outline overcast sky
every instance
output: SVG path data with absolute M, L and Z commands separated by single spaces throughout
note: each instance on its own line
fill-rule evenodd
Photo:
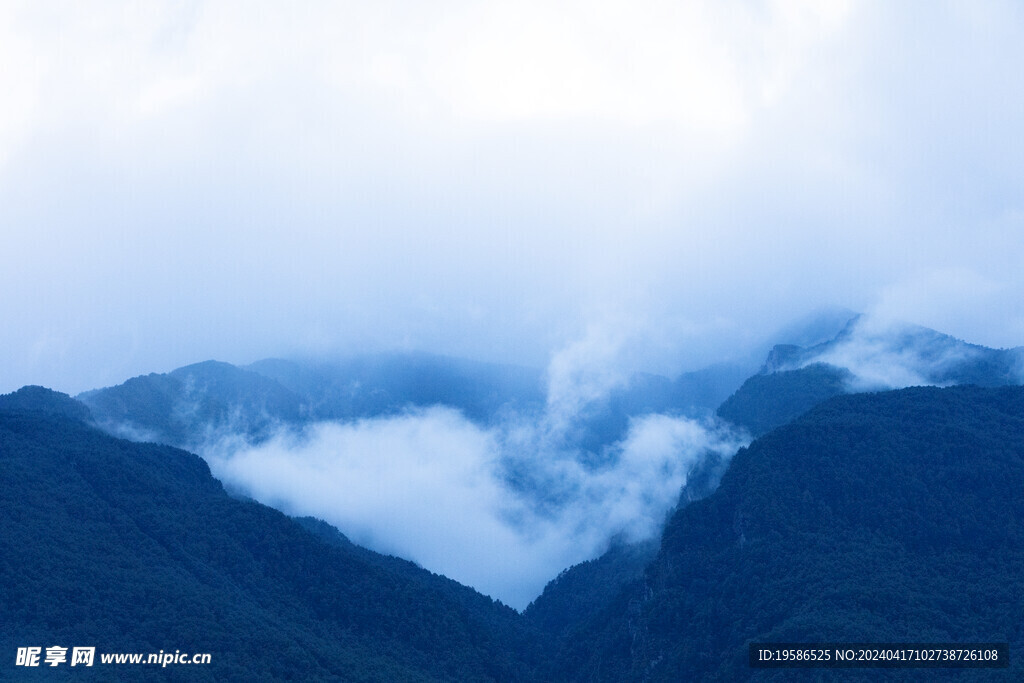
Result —
M 993 346 L 1024 345 L 1024 10 L 1015 2 L 682 2 L 678 0 L 459 2 L 1 2 L 0 25 L 0 392 L 32 382 L 72 393 L 210 358 L 242 363 L 273 355 L 413 349 L 542 366 L 560 349 L 593 335 L 612 338 L 622 363 L 672 373 L 739 352 L 794 317 L 826 304 L 885 313 Z

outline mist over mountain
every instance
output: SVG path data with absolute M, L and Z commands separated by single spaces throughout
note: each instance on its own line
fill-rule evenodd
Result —
M 756 437 L 787 423 L 833 396 L 864 391 L 868 385 L 862 377 L 869 371 L 877 382 L 879 368 L 887 368 L 887 376 L 900 378 L 915 377 L 926 384 L 975 383 L 993 386 L 1020 384 L 1021 349 L 999 350 L 973 345 L 926 328 L 905 323 L 871 321 L 845 310 L 808 317 L 779 334 L 788 342 L 774 345 L 758 372 L 748 378 L 741 387 L 718 407 L 717 415 Z M 550 626 L 566 608 L 590 619 L 608 605 L 609 594 L 639 574 L 641 560 L 650 550 L 643 543 L 614 546 L 596 561 L 582 563 L 564 571 L 527 610 L 527 614 Z M 713 492 L 728 462 L 709 457 L 690 472 L 680 499 L 680 508 Z M 824 360 L 847 361 L 850 367 L 829 364 Z M 807 349 L 794 342 L 801 339 L 808 343 Z
M 719 416 L 757 436 L 788 422 L 829 397 L 841 394 L 927 385 L 942 386 L 969 384 L 988 387 L 1024 384 L 1024 348 L 994 349 L 965 342 L 952 336 L 917 325 L 861 315 L 854 317 L 832 339 L 807 347 L 791 344 L 780 344 L 773 347 L 758 373 L 752 376 L 717 409 Z
M 407 349 L 537 367 L 595 326 L 624 335 L 635 370 L 668 376 L 743 357 L 780 323 L 830 303 L 910 320 L 994 347 L 1019 343 L 1024 317 L 1020 260 L 1021 93 L 1008 87 L 1022 58 L 1024 23 L 1015 4 L 996 1 L 926 10 L 916 4 L 745 3 L 734 8 L 703 0 L 686 4 L 611 1 L 594 13 L 569 3 L 424 8 L 323 4 L 301 11 L 260 1 L 259 11 L 205 2 L 161 5 L 139 15 L 108 6 L 87 10 L 18 3 L 2 9 L 5 108 L 0 119 L 0 203 L 5 209 L 2 319 L 20 323 L 0 329 L 2 391 L 41 383 L 74 393 L 211 357 L 242 364 L 262 358 L 356 354 Z
M 947 334 L 918 325 L 868 316 L 856 316 L 834 338 L 808 348 L 779 348 L 769 357 L 762 372 L 796 369 L 815 363 L 822 363 L 849 370 L 852 375 L 850 389 L 856 391 L 901 388 L 908 386 L 967 384 L 982 386 L 998 386 L 1024 383 L 1024 347 L 994 349 L 966 342 Z
M 13 515 L 2 516 L 6 590 L 0 604 L 8 650 L 37 640 L 86 642 L 111 651 L 157 651 L 168 643 L 216 653 L 216 665 L 196 675 L 221 680 L 316 678 L 346 680 L 431 680 L 455 677 L 484 680 L 733 680 L 754 677 L 746 662 L 747 641 L 1010 642 L 1013 653 L 1022 645 L 1019 615 L 1024 608 L 1019 572 L 1024 545 L 1019 529 L 1024 518 L 1024 387 L 927 387 L 835 397 L 739 450 L 702 459 L 689 470 L 667 526 L 645 540 L 620 533 L 605 554 L 562 571 L 521 615 L 410 562 L 365 550 L 320 518 L 289 519 L 271 508 L 227 496 L 202 459 L 174 448 L 114 439 L 89 426 L 93 416 L 71 398 L 35 386 L 0 398 L 0 496 Z M 451 466 L 432 456 L 424 472 L 450 476 Z M 418 481 L 401 495 L 424 495 L 437 481 Z M 449 524 L 457 515 L 430 499 L 436 513 Z M 440 455 L 422 434 L 414 441 L 431 456 Z M 512 573 L 530 569 L 506 551 Z M 655 442 L 619 454 L 626 463 Z M 455 543 L 444 552 L 472 554 L 472 549 Z M 292 448 L 281 457 L 310 457 L 310 452 Z M 306 478 L 301 487 L 307 496 L 318 494 Z M 105 679 L 99 670 L 82 674 L 86 680 Z M 463 417 L 441 413 L 456 429 Z M 386 441 L 376 457 L 385 457 L 395 444 Z M 342 488 L 340 496 L 361 495 L 358 488 Z
M 398 414 L 409 408 L 444 405 L 457 409 L 474 422 L 489 423 L 499 419 L 501 411 L 523 411 L 537 408 L 545 401 L 542 372 L 532 368 L 484 363 L 420 353 L 368 355 L 336 362 L 269 359 L 255 362 L 243 368 L 274 380 L 303 398 L 303 410 L 308 419 L 347 420 Z
M 1019 569 L 1024 559 L 1024 495 L 1024 388 L 921 388 L 837 397 L 757 440 L 734 457 L 718 489 L 707 498 L 680 508 L 666 527 L 657 557 L 645 573 L 565 639 L 555 678 L 570 680 L 789 680 L 794 671 L 759 672 L 747 666 L 747 642 L 1009 642 L 1013 653 L 1022 645 L 1021 614 L 1024 609 L 1024 586 Z M 1012 656 L 1013 676 L 1019 675 L 1021 660 Z M 881 671 L 862 673 L 873 680 Z M 833 673 L 818 670 L 808 677 Z
M 589 365 L 581 349 L 562 355 L 548 373 L 418 354 L 374 356 L 338 362 L 266 360 L 243 368 L 208 362 L 81 395 L 101 426 L 117 435 L 167 442 L 199 451 L 229 488 L 296 515 L 313 515 L 331 522 L 360 544 L 408 558 L 523 609 L 561 569 L 603 553 L 613 538 L 637 541 L 654 538 L 691 472 L 706 456 L 725 461 L 741 442 L 709 418 L 710 406 L 695 406 L 694 396 L 730 380 L 730 370 L 711 369 L 696 378 L 670 379 L 648 375 L 612 379 L 601 365 Z
M 275 381 L 222 362 L 208 361 L 180 368 L 167 374 L 151 374 L 130 379 L 116 387 L 86 392 L 76 397 L 90 408 L 99 425 L 118 435 L 142 441 L 152 441 L 193 449 L 219 434 L 229 432 L 253 440 L 264 439 L 281 424 L 298 424 L 307 410 L 301 398 Z
M 115 435 L 189 448 L 202 454 L 230 489 L 294 514 L 325 518 L 361 544 L 409 558 L 523 609 L 560 570 L 599 555 L 612 543 L 644 543 L 654 538 L 692 474 L 714 472 L 710 486 L 743 440 L 718 424 L 711 412 L 756 366 L 754 361 L 720 364 L 672 378 L 621 370 L 616 344 L 598 333 L 564 348 L 543 371 L 421 354 L 384 354 L 337 361 L 267 359 L 242 368 L 219 362 L 196 363 L 164 375 L 141 376 L 114 387 L 80 394 L 100 425 Z M 808 316 L 783 330 L 781 340 L 817 338 L 838 325 L 833 311 Z
M 484 680 L 531 680 L 539 648 L 513 611 L 447 579 L 432 574 L 408 562 L 370 552 L 296 522 L 261 504 L 230 498 L 199 456 L 169 447 L 114 439 L 66 412 L 69 397 L 32 388 L 0 399 L 0 545 L 3 550 L 0 647 L 12 654 L 18 646 L 95 646 L 98 652 L 154 653 L 169 648 L 213 653 L 211 665 L 178 670 L 155 667 L 101 667 L 59 670 L 14 668 L 14 657 L 4 657 L 0 676 L 17 680 L 108 680 L 123 676 L 136 680 L 450 680 L 458 676 Z
M 0 393 L 0 525 L 1 621 L 38 640 L 72 637 L 77 624 L 101 641 L 162 648 L 205 631 L 232 679 L 533 680 L 744 678 L 735 654 L 748 637 L 823 633 L 954 638 L 983 633 L 1019 644 L 1019 580 L 1004 575 L 1019 557 L 1017 532 L 993 524 L 994 553 L 960 538 L 985 514 L 1018 521 L 1017 457 L 1011 405 L 1024 378 L 1024 101 L 1024 6 L 1003 0 L 946 3 L 794 0 L 640 0 L 476 2 L 277 2 L 253 0 L 54 3 L 0 1 Z M 815 585 L 838 609 L 802 594 Z
M 190 365 L 163 375 L 153 374 L 133 378 L 118 386 L 86 392 L 77 397 L 92 409 L 99 423 L 114 432 L 183 447 L 198 448 L 219 438 L 234 436 L 253 442 L 264 441 L 282 427 L 298 428 L 317 421 L 336 420 L 348 421 L 400 414 L 411 409 L 447 405 L 478 421 L 489 422 L 497 419 L 499 410 L 541 405 L 543 398 L 540 373 L 528 369 L 493 365 L 418 354 L 361 357 L 340 363 L 288 361 L 270 358 L 243 368 L 214 360 Z
M 410 559 L 523 609 L 562 569 L 599 556 L 614 543 L 630 545 L 654 538 L 692 476 L 702 476 L 710 493 L 733 452 L 748 439 L 787 422 L 831 396 L 879 386 L 879 368 L 887 368 L 889 378 L 944 384 L 974 381 L 991 385 L 1017 383 L 1021 350 L 989 350 L 925 328 L 899 323 L 882 324 L 834 309 L 807 317 L 780 332 L 779 340 L 815 342 L 806 348 L 793 343 L 774 344 L 760 368 L 739 385 L 743 364 L 721 364 L 675 377 L 623 373 L 614 362 L 614 350 L 601 336 L 587 338 L 556 355 L 546 371 L 420 354 L 387 354 L 336 361 L 267 359 L 242 368 L 223 363 L 202 363 L 81 395 L 99 424 L 114 434 L 186 447 L 200 452 L 230 489 L 293 514 L 324 518 L 361 545 Z
M 310 359 L 264 359 L 242 367 L 219 361 L 198 362 L 163 374 L 140 375 L 115 386 L 83 392 L 77 398 L 91 408 L 98 423 L 111 431 L 133 438 L 195 448 L 229 435 L 260 443 L 281 427 L 298 428 L 317 421 L 350 421 L 400 415 L 411 410 L 441 406 L 452 408 L 474 423 L 489 426 L 522 419 L 546 420 L 568 447 L 580 448 L 598 456 L 603 447 L 625 437 L 632 418 L 650 414 L 682 415 L 693 418 L 707 417 L 756 370 L 772 346 L 831 340 L 855 314 L 843 309 L 823 309 L 795 320 L 778 331 L 771 341 L 757 345 L 746 359 L 718 363 L 670 377 L 630 370 L 619 356 L 620 343 L 598 332 L 569 345 L 554 355 L 545 370 L 420 353 L 382 353 L 337 360 Z

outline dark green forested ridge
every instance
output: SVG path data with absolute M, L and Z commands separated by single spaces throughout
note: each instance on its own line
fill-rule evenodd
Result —
M 90 411 L 85 405 L 65 394 L 38 386 L 25 386 L 15 392 L 5 395 L 0 395 L 0 411 L 13 412 L 28 412 L 56 416 L 60 416 L 79 421 L 89 421 L 92 417 Z
M 714 495 L 678 510 L 664 531 L 660 553 L 641 581 L 624 591 L 606 611 L 583 628 L 561 654 L 559 675 L 574 680 L 736 680 L 755 676 L 745 662 L 748 641 L 800 642 L 927 642 L 1010 641 L 1014 679 L 1021 677 L 1024 611 L 1024 388 L 922 388 L 833 398 L 793 422 L 771 432 L 737 454 Z M 759 672 L 757 678 L 788 681 L 793 671 Z M 894 672 L 887 676 L 915 681 L 921 672 Z
M 512 610 L 451 581 L 400 560 L 322 540 L 274 509 L 229 498 L 198 456 L 174 448 L 115 439 L 55 410 L 37 411 L 40 396 L 32 396 L 26 408 L 16 398 L 0 402 L 0 551 L 0 653 L 0 679 L 111 680 L 111 670 L 13 670 L 15 648 L 30 645 L 96 646 L 98 652 L 210 652 L 213 666 L 161 671 L 133 669 L 126 680 L 454 680 L 532 680 L 539 651 L 537 642 Z M 53 394 L 52 407 L 64 400 Z
M 404 560 L 373 554 L 316 519 L 292 520 L 262 505 L 230 499 L 199 457 L 175 448 L 116 440 L 88 426 L 71 399 L 35 387 L 0 399 L 0 652 L 27 645 L 95 645 L 100 651 L 149 652 L 174 648 L 214 654 L 211 669 L 132 671 L 129 680 L 683 680 L 792 679 L 793 671 L 755 672 L 747 668 L 745 644 L 751 641 L 1009 641 L 1014 679 L 1022 676 L 1024 594 L 1024 388 L 926 388 L 833 397 L 736 454 L 716 491 L 695 490 L 669 520 L 654 561 L 641 573 L 634 554 L 617 563 L 597 560 L 565 573 L 525 616 Z M 0 665 L 0 679 L 108 680 L 110 671 L 12 670 L 13 656 Z M 867 673 L 861 679 L 917 680 L 919 672 Z M 1007 679 L 1006 672 L 970 672 L 971 680 Z M 830 679 L 829 672 L 815 671 L 804 679 Z
M 616 596 L 624 586 L 642 577 L 645 568 L 656 555 L 658 548 L 657 539 L 630 544 L 624 543 L 615 544 L 598 558 L 580 563 L 563 571 L 546 586 L 543 593 L 524 611 L 524 616 L 550 637 L 559 638 L 568 636 L 573 629 L 605 608 Z
M 785 424 L 828 398 L 848 392 L 848 383 L 854 377 L 848 370 L 821 363 L 816 363 L 806 367 L 752 376 L 718 408 L 717 415 L 746 430 L 753 436 L 759 436 L 778 426 Z
M 301 398 L 272 379 L 221 362 L 207 361 L 180 368 L 168 374 L 152 374 L 131 378 L 119 386 L 82 393 L 78 398 L 89 407 L 98 425 L 112 432 L 139 440 L 153 441 L 192 449 L 220 431 L 243 435 L 253 440 L 264 439 L 276 426 L 294 424 L 307 415 L 308 411 Z

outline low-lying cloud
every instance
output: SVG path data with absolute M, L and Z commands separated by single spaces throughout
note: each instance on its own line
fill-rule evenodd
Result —
M 1002 383 L 1015 383 L 1021 380 L 1021 362 L 1024 356 L 1019 350 L 994 350 L 971 344 L 933 330 L 879 314 L 859 316 L 839 337 L 801 359 L 800 364 L 824 363 L 849 370 L 854 375 L 849 385 L 850 392 L 882 390 L 927 385 L 946 386 L 957 383 L 983 381 Z M 986 368 L 991 376 L 985 377 Z
M 292 515 L 313 515 L 334 524 L 358 544 L 413 560 L 424 567 L 464 583 L 522 610 L 560 570 L 600 554 L 614 537 L 634 542 L 654 536 L 677 501 L 690 469 L 710 451 L 728 458 L 741 444 L 734 436 L 714 426 L 679 417 L 650 415 L 633 419 L 624 439 L 607 447 L 602 466 L 585 465 L 578 452 L 555 446 L 547 418 L 511 420 L 502 427 L 484 429 L 448 407 L 434 407 L 397 416 L 346 423 L 320 422 L 298 434 L 284 430 L 259 446 L 223 441 L 205 451 L 214 473 L 228 484 Z M 512 482 L 509 472 L 529 474 Z

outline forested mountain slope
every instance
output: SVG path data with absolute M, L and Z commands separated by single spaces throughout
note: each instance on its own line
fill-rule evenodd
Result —
M 467 588 L 396 559 L 379 556 L 364 549 L 325 541 L 274 509 L 228 497 L 200 457 L 174 448 L 114 439 L 67 413 L 72 399 L 50 392 L 50 402 L 35 389 L 6 396 L 0 403 L 0 619 L 0 650 L 9 654 L 0 667 L 0 679 L 21 679 L 34 674 L 49 681 L 72 673 L 75 680 L 147 679 L 172 680 L 530 680 L 539 655 L 538 645 L 515 612 Z M 90 670 L 14 668 L 14 653 L 19 646 L 95 646 L 98 652 L 210 652 L 212 664 L 167 670 L 142 666 L 117 673 L 97 665 Z
M 1024 388 L 914 388 L 833 398 L 791 423 L 773 431 L 737 453 L 714 495 L 679 509 L 665 530 L 659 554 L 644 576 L 578 633 L 559 659 L 558 677 L 576 680 L 734 680 L 752 677 L 745 646 L 752 641 L 799 642 L 1011 642 L 1011 653 L 1020 653 L 1024 618 Z M 759 677 L 785 681 L 792 671 L 761 672 Z M 1018 677 L 1024 668 L 1019 656 L 1012 662 Z

